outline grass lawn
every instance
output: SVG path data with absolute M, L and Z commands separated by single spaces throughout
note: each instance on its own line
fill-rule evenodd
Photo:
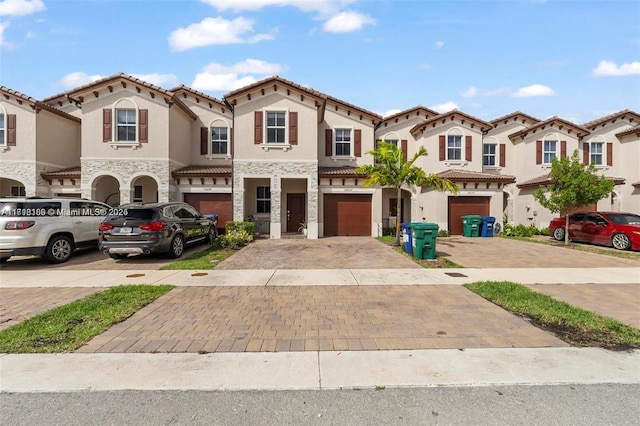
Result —
M 128 318 L 137 311 L 157 298 L 171 290 L 174 286 L 166 285 L 155 286 L 147 285 L 125 285 L 109 288 L 77 301 L 58 307 L 15 325 L 0 332 L 0 353 L 62 353 L 76 350 L 95 336 L 105 331 L 111 326 Z
M 394 246 L 395 238 L 394 236 L 384 236 L 375 238 L 379 241 L 383 243 L 393 247 L 396 251 L 410 257 L 414 262 L 425 268 L 464 268 L 464 266 L 459 265 L 443 257 L 436 255 L 436 259 L 432 260 L 421 259 L 417 259 L 410 255 L 404 252 L 402 245 L 400 246 Z M 436 240 L 436 254 L 437 252 L 437 238 Z
M 236 250 L 225 248 L 210 248 L 210 249 L 195 253 L 186 258 L 175 261 L 160 268 L 162 270 L 209 270 L 213 269 L 222 261 L 234 254 Z
M 466 284 L 465 287 L 512 313 L 530 319 L 532 323 L 541 328 L 551 331 L 563 340 L 575 346 L 601 347 L 606 349 L 623 350 L 640 348 L 640 330 L 624 325 L 613 319 L 573 306 L 532 290 L 522 285 L 511 282 L 486 281 Z

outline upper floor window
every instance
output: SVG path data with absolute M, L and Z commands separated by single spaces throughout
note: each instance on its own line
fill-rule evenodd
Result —
M 6 134 L 5 129 L 5 114 L 1 113 L 0 114 L 0 145 L 6 145 L 6 141 L 5 134 Z
M 280 143 L 284 144 L 286 141 L 286 112 L 282 111 L 276 112 L 271 111 L 266 113 L 266 143 Z
M 256 213 L 270 213 L 271 209 L 271 202 L 270 187 L 266 186 L 258 186 L 256 194 Z
M 211 127 L 211 154 L 228 154 L 228 127 Z
M 335 149 L 334 151 L 336 156 L 351 156 L 351 144 L 352 140 L 351 135 L 351 129 L 335 129 Z
M 136 109 L 116 109 L 116 141 L 121 141 L 132 142 L 136 141 L 136 127 L 137 129 L 136 113 Z
M 599 166 L 603 165 L 603 142 L 592 142 L 590 145 L 590 163 Z
M 462 136 L 458 135 L 449 135 L 447 138 L 447 160 L 462 160 Z
M 483 146 L 483 166 L 496 166 L 496 144 L 485 143 Z
M 545 140 L 543 144 L 543 163 L 546 164 L 551 164 L 554 158 L 556 158 L 557 146 L 557 141 L 549 141 Z

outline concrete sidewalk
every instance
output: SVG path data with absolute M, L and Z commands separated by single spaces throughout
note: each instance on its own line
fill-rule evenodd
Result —
M 106 287 L 125 284 L 171 284 L 177 286 L 286 286 L 331 285 L 459 285 L 472 282 L 489 280 L 502 281 L 512 281 L 524 284 L 640 284 L 640 267 L 623 268 L 520 268 L 406 269 L 276 269 L 186 271 L 158 270 L 125 271 L 121 270 L 57 270 L 53 271 L 39 270 L 3 270 L 0 276 L 0 288 L 29 287 Z

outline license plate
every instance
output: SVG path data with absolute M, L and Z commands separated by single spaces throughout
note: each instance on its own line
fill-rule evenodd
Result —
M 121 227 L 120 229 L 120 233 L 127 234 L 131 233 L 132 231 L 132 227 Z

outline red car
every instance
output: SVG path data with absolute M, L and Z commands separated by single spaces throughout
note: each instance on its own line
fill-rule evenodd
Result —
M 640 250 L 640 215 L 621 212 L 582 212 L 569 215 L 569 239 L 589 243 L 613 247 L 620 250 Z M 565 237 L 565 223 L 566 217 L 552 219 L 549 228 L 549 234 L 558 241 L 563 241 Z

